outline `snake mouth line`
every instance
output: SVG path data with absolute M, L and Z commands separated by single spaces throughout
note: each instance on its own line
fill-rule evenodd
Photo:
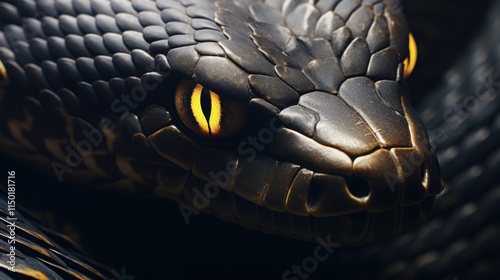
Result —
M 330 217 L 365 211 L 374 215 L 400 206 L 404 207 L 421 204 L 426 197 L 435 195 L 442 190 L 442 182 L 434 153 L 426 157 L 416 148 L 405 148 L 379 149 L 372 153 L 357 158 L 342 170 L 321 170 L 298 162 L 290 158 L 286 159 L 259 154 L 252 160 L 248 161 L 236 156 L 209 161 L 210 155 L 220 154 L 218 148 L 206 148 L 203 153 L 203 159 L 195 163 L 192 172 L 204 185 L 208 182 L 217 185 L 223 189 L 240 197 L 257 206 L 265 207 L 274 211 L 302 216 Z M 223 171 L 213 172 L 215 166 L 221 166 Z M 187 189 L 195 185 L 187 184 Z
M 326 172 L 315 170 L 309 185 L 303 184 L 303 188 L 308 190 L 308 204 L 310 210 L 312 205 L 317 204 L 316 209 L 327 208 L 331 207 L 337 209 L 342 208 L 343 203 L 348 202 L 357 206 L 351 209 L 347 208 L 338 212 L 309 211 L 308 214 L 321 216 L 336 215 L 357 211 L 363 209 L 372 213 L 377 213 L 399 205 L 407 206 L 421 203 L 426 196 L 434 195 L 440 192 L 442 188 L 440 173 L 434 155 L 425 158 L 421 156 L 418 150 L 410 148 L 394 148 L 390 150 L 380 149 L 368 155 L 357 158 L 353 163 L 353 170 L 351 174 L 341 174 L 337 172 Z M 381 168 L 375 167 L 380 164 Z

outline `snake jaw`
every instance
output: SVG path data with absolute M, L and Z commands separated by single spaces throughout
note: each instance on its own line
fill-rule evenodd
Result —
M 433 155 L 424 153 L 429 146 L 425 130 L 402 97 L 403 62 L 408 52 L 408 31 L 403 15 L 384 7 L 392 1 L 363 5 L 350 1 L 341 2 L 337 7 L 315 7 L 311 4 L 296 5 L 288 3 L 282 7 L 283 18 L 260 18 L 256 10 L 264 7 L 256 3 L 246 7 L 233 7 L 230 2 L 217 1 L 203 17 L 212 18 L 217 27 L 210 31 L 216 40 L 216 44 L 200 41 L 196 45 L 180 44 L 178 35 L 173 31 L 166 57 L 173 72 L 190 77 L 223 97 L 260 106 L 254 113 L 255 128 L 237 150 L 207 147 L 197 147 L 196 157 L 188 167 L 201 182 L 188 180 L 184 193 L 190 203 L 196 197 L 194 189 L 207 182 L 218 184 L 222 194 L 212 200 L 208 211 L 220 217 L 269 232 L 309 240 L 330 234 L 338 243 L 353 245 L 389 237 L 420 224 L 428 216 L 434 196 L 443 187 L 436 172 Z M 275 115 L 284 126 L 273 131 L 273 140 L 263 145 L 248 140 L 258 138 Z M 403 168 L 416 154 L 421 160 L 409 171 Z M 209 174 L 212 169 L 218 171 L 218 179 L 225 178 L 222 183 Z M 202 13 L 197 4 L 189 7 L 192 13 Z M 235 162 L 233 166 L 226 166 L 226 162 Z M 228 10 L 237 11 L 237 16 Z

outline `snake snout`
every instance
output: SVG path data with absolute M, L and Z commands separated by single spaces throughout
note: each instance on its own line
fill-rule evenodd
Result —
M 415 148 L 395 149 L 388 150 L 382 149 L 368 155 L 357 158 L 353 163 L 353 174 L 346 176 L 318 173 L 313 174 L 309 189 L 307 202 L 310 215 L 316 218 L 317 236 L 326 236 L 335 232 L 335 242 L 355 245 L 388 238 L 415 228 L 427 220 L 430 215 L 435 195 L 442 191 L 443 185 L 440 175 L 436 157 L 433 153 L 427 156 Z M 334 227 L 340 223 L 344 228 L 340 231 Z
M 351 175 L 339 175 L 320 173 L 314 175 L 310 185 L 308 203 L 312 216 L 333 216 L 365 210 L 372 214 L 388 211 L 397 207 L 406 207 L 420 204 L 429 196 L 433 196 L 439 193 L 443 186 L 434 154 L 424 158 L 421 152 L 414 148 L 395 148 L 390 150 L 381 149 L 369 155 L 358 157 L 353 162 Z
M 341 223 L 344 230 L 350 230 L 350 226 L 355 225 L 357 231 L 347 234 L 338 233 L 337 241 L 344 244 L 357 244 L 387 238 L 416 227 L 429 218 L 435 195 L 442 191 L 443 185 L 436 157 L 425 137 L 425 130 L 412 110 L 403 101 L 401 105 L 395 101 L 383 103 L 380 98 L 372 98 L 378 92 L 392 91 L 397 94 L 400 87 L 384 82 L 376 85 L 364 78 L 352 78 L 337 95 L 319 91 L 312 92 L 302 95 L 297 105 L 283 109 L 277 116 L 284 125 L 277 130 L 275 139 L 268 147 L 268 152 L 273 158 L 300 166 L 310 174 L 310 182 L 301 185 L 302 191 L 290 192 L 286 200 L 288 204 L 294 201 L 307 201 L 307 206 L 300 208 L 296 215 L 314 217 L 317 237 L 331 233 L 335 224 Z M 366 102 L 360 101 L 363 97 L 362 92 L 369 96 Z M 352 98 L 356 92 L 360 95 L 358 99 Z M 295 193 L 300 193 L 302 197 L 294 197 Z

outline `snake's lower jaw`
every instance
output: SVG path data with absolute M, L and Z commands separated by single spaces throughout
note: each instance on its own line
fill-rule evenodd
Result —
M 337 157 L 342 153 L 337 150 L 329 151 L 331 158 L 314 149 L 305 149 L 311 158 L 322 157 L 324 165 L 318 166 L 322 161 L 307 163 L 307 156 L 298 150 L 293 156 L 304 168 L 300 170 L 288 192 L 285 204 L 286 210 L 299 220 L 303 218 L 310 220 L 311 235 L 301 236 L 300 229 L 295 228 L 294 236 L 300 239 L 316 238 L 327 238 L 335 243 L 352 246 L 389 238 L 414 228 L 425 222 L 430 215 L 435 196 L 442 191 L 443 185 L 436 157 L 432 151 L 427 155 L 415 147 L 405 148 L 379 149 L 366 155 L 358 157 L 351 161 L 349 157 Z M 302 145 L 296 134 L 285 129 L 278 132 L 278 140 L 282 137 L 287 137 L 298 146 Z M 332 161 L 333 156 L 338 158 Z

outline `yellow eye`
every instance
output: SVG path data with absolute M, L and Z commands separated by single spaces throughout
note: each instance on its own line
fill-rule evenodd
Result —
M 404 78 L 408 78 L 410 76 L 414 69 L 417 61 L 418 55 L 418 51 L 416 41 L 412 33 L 410 33 L 409 36 L 409 56 L 405 59 L 404 64 Z
M 248 111 L 245 105 L 239 102 L 222 97 L 218 94 L 193 81 L 183 80 L 177 86 L 175 94 L 175 105 L 177 113 L 184 124 L 191 130 L 197 134 L 211 138 L 227 138 L 235 136 L 244 128 L 247 123 L 248 117 Z
M 219 96 L 213 92 L 203 87 L 199 84 L 197 84 L 194 89 L 191 96 L 191 106 L 192 112 L 203 134 L 208 135 L 216 135 L 220 133 L 221 117 L 221 102 Z

